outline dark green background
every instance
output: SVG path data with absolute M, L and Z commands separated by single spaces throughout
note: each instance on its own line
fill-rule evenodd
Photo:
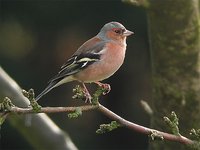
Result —
M 149 117 L 140 105 L 140 99 L 150 100 L 151 87 L 150 84 L 150 58 L 148 48 L 146 18 L 144 10 L 119 1 L 87 1 L 51 0 L 53 1 L 45 0 L 38 1 L 30 0 L 25 1 L 0 0 L 0 64 L 19 84 L 23 89 L 35 88 L 36 95 L 43 90 L 47 84 L 48 80 L 59 71 L 59 67 L 72 55 L 81 44 L 98 33 L 101 27 L 106 23 L 112 21 L 116 21 L 120 22 L 128 29 L 136 33 L 127 39 L 127 48 L 126 59 L 123 65 L 116 74 L 103 82 L 111 84 L 112 89 L 110 93 L 102 98 L 100 102 L 108 108 L 126 119 L 142 125 L 149 126 Z M 121 128 L 109 133 L 98 135 L 95 132 L 98 127 L 101 123 L 110 123 L 109 119 L 96 111 L 83 113 L 83 117 L 73 120 L 69 119 L 65 113 L 55 114 L 49 115 L 64 131 L 68 132 L 74 142 L 79 149 L 147 149 L 148 143 L 148 137 L 125 128 Z M 72 99 L 72 89 L 78 82 L 72 82 L 55 89 L 45 96 L 38 102 L 43 106 L 71 106 L 83 104 Z M 33 149 L 20 134 L 7 121 L 1 128 L 0 135 L 1 149 Z M 97 87 L 93 85 L 88 86 L 92 92 Z

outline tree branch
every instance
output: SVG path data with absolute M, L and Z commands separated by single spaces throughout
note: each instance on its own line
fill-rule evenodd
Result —
M 135 131 L 145 134 L 150 135 L 154 133 L 156 133 L 158 135 L 162 136 L 165 140 L 172 141 L 180 142 L 181 143 L 190 145 L 194 144 L 194 141 L 191 140 L 183 136 L 179 136 L 163 132 L 153 129 L 142 126 L 131 122 L 126 120 L 123 118 L 114 113 L 105 107 L 103 105 L 99 104 L 98 110 L 111 119 L 116 121 L 123 126 Z
M 8 120 L 10 124 L 24 136 L 24 139 L 28 141 L 33 147 L 35 149 L 49 149 L 70 150 L 77 150 L 77 148 L 67 133 L 62 130 L 45 114 L 40 114 L 34 115 L 36 114 L 30 114 L 29 117 L 31 117 L 31 126 L 26 124 L 27 120 L 27 115 L 13 115 L 8 117 Z M 27 98 L 23 96 L 22 91 L 22 90 L 19 86 L 0 66 L 0 97 L 1 99 L 6 96 L 8 96 L 12 99 L 12 103 L 18 106 L 23 107 L 27 107 L 30 103 Z M 6 114 L 1 114 L 5 117 L 0 116 L 2 118 L 6 117 Z
M 188 145 L 196 144 L 195 143 L 195 142 L 185 137 L 180 135 L 176 135 L 167 133 L 153 129 L 142 126 L 131 122 L 121 117 L 102 105 L 99 102 L 95 105 L 86 105 L 75 107 L 43 107 L 37 112 L 36 112 L 31 108 L 20 108 L 15 106 L 10 108 L 9 112 L 14 113 L 21 114 L 40 113 L 51 113 L 70 112 L 74 112 L 78 109 L 77 108 L 81 110 L 79 111 L 88 111 L 97 109 L 99 111 L 112 120 L 114 120 L 122 126 L 137 132 L 144 134 L 149 135 L 153 138 L 159 138 L 164 139 L 169 141 L 173 141 Z
M 11 103 L 11 101 L 7 98 L 6 97 L 0 106 L 0 111 L 1 115 L 6 115 L 10 113 L 22 114 L 41 113 L 51 113 L 68 112 L 72 114 L 71 117 L 75 116 L 75 117 L 79 116 L 82 112 L 83 111 L 88 111 L 93 110 L 95 109 L 99 111 L 109 118 L 116 121 L 118 123 L 113 122 L 109 125 L 110 124 L 104 124 L 102 128 L 106 127 L 110 132 L 112 127 L 117 127 L 122 126 L 132 130 L 143 134 L 150 135 L 152 139 L 157 138 L 164 139 L 169 141 L 173 141 L 188 145 L 195 145 L 196 141 L 193 141 L 185 137 L 180 135 L 180 134 L 176 135 L 163 132 L 153 129 L 142 126 L 131 122 L 119 116 L 99 103 L 98 100 L 99 96 L 103 93 L 104 93 L 104 89 L 99 88 L 95 93 L 93 96 L 93 105 L 87 105 L 76 107 L 42 107 L 37 104 L 38 103 L 33 100 L 32 102 L 32 99 L 34 99 L 34 92 L 33 90 L 29 90 L 29 92 L 24 91 L 26 97 L 27 96 L 29 100 L 29 101 L 33 107 L 27 107 L 28 103 L 26 100 L 26 105 L 19 107 L 16 106 Z M 84 94 L 80 87 L 78 87 L 74 90 L 76 94 L 75 97 L 76 98 L 80 99 L 84 98 Z M 42 114 L 39 115 L 46 119 L 44 123 L 49 122 L 48 118 Z M 20 94 L 19 98 L 23 100 L 24 99 L 28 100 L 21 94 Z M 33 116 L 33 123 L 35 122 L 34 120 L 37 119 L 36 123 L 39 119 L 35 117 L 37 116 Z M 44 126 L 46 127 L 39 129 L 42 130 L 47 129 L 47 125 Z M 54 125 L 53 127 L 50 127 L 55 129 L 58 126 Z M 19 96 L 12 96 L 12 99 L 17 97 Z M 19 86 L 15 86 L 16 89 L 16 87 L 20 90 Z M 0 70 L 0 73 L 3 73 L 3 70 Z M 7 81 L 5 78 L 1 81 Z M 3 84 L 6 85 L 14 85 L 12 84 Z M 41 125 L 38 126 L 38 122 L 36 127 L 40 127 Z M 60 136 L 64 136 L 61 134 L 57 135 Z M 35 124 L 31 125 L 35 127 Z M 12 91 L 11 87 L 9 90 Z M 15 116 L 18 117 L 23 117 L 21 116 Z M 41 123 L 43 126 L 44 122 Z M 57 129 L 60 133 L 59 129 Z M 77 148 L 73 148 L 71 149 L 75 149 Z M 5 90 L 5 85 L 4 88 Z M 33 108 L 35 107 L 36 109 Z M 20 125 L 21 127 L 21 122 Z M 56 136 L 55 134 L 54 137 Z
M 78 108 L 82 111 L 87 111 L 96 109 L 99 107 L 96 105 L 83 105 L 85 106 L 73 107 L 43 107 L 39 110 L 41 111 L 35 112 L 31 107 L 29 108 L 21 108 L 14 106 L 16 107 L 12 107 L 9 111 L 13 113 L 22 114 L 38 113 L 55 113 L 68 112 L 72 112 L 76 111 L 77 107 Z

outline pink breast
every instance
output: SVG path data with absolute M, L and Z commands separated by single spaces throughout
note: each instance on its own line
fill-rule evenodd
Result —
M 74 76 L 76 79 L 82 82 L 89 82 L 100 81 L 105 79 L 109 77 L 115 73 L 120 67 L 123 63 L 125 55 L 126 45 L 122 46 L 114 43 L 110 43 L 106 45 L 107 50 L 103 52 L 106 52 L 106 54 L 102 54 L 101 59 L 101 61 L 93 63 L 93 64 L 75 75 Z

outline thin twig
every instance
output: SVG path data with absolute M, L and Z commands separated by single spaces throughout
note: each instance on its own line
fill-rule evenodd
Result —
M 9 111 L 13 113 L 22 114 L 37 113 L 54 113 L 67 112 L 71 112 L 76 111 L 77 107 L 78 108 L 82 111 L 87 111 L 96 109 L 99 107 L 96 105 L 83 105 L 85 106 L 73 107 L 43 107 L 39 110 L 41 111 L 36 112 L 31 108 L 21 108 L 14 106 L 16 107 L 12 107 Z
M 194 144 L 194 141 L 191 140 L 183 136 L 180 136 L 167 133 L 163 132 L 153 129 L 149 128 L 136 124 L 124 119 L 105 107 L 99 103 L 96 104 L 98 105 L 87 105 L 76 107 L 42 107 L 40 111 L 38 112 L 37 113 L 50 113 L 69 112 L 74 112 L 78 108 L 82 111 L 88 111 L 92 110 L 97 109 L 106 116 L 111 119 L 116 121 L 123 126 L 129 129 L 145 134 L 150 135 L 154 133 L 162 137 L 166 140 L 170 141 L 174 141 L 189 145 Z M 15 106 L 8 110 L 12 113 L 23 114 L 36 113 L 32 108 L 20 108 Z
M 158 133 L 157 134 L 162 136 L 165 140 L 172 141 L 180 142 L 181 143 L 190 145 L 195 143 L 191 140 L 183 136 L 178 136 L 171 134 L 163 132 L 153 129 L 142 126 L 131 122 L 126 120 L 123 118 L 119 116 L 102 105 L 100 103 L 99 106 L 98 110 L 111 119 L 117 121 L 119 123 L 123 126 L 135 131 L 145 134 L 149 135 L 153 133 L 154 132 Z

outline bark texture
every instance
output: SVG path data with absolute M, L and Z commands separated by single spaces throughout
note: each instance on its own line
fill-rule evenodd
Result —
M 200 122 L 200 61 L 199 57 L 200 53 L 199 24 L 199 0 L 149 0 L 148 16 L 150 47 L 152 52 L 153 74 L 153 104 L 154 114 L 152 118 L 152 128 L 166 131 L 166 125 L 162 120 L 163 116 L 170 115 L 171 111 L 175 111 L 179 118 L 179 126 L 181 134 L 189 136 L 189 133 L 192 128 L 199 128 Z M 165 142 L 152 142 L 149 148 L 158 150 L 159 149 L 165 150 L 174 149 L 180 149 L 178 150 L 189 149 L 186 146 L 175 143 L 163 141 Z

